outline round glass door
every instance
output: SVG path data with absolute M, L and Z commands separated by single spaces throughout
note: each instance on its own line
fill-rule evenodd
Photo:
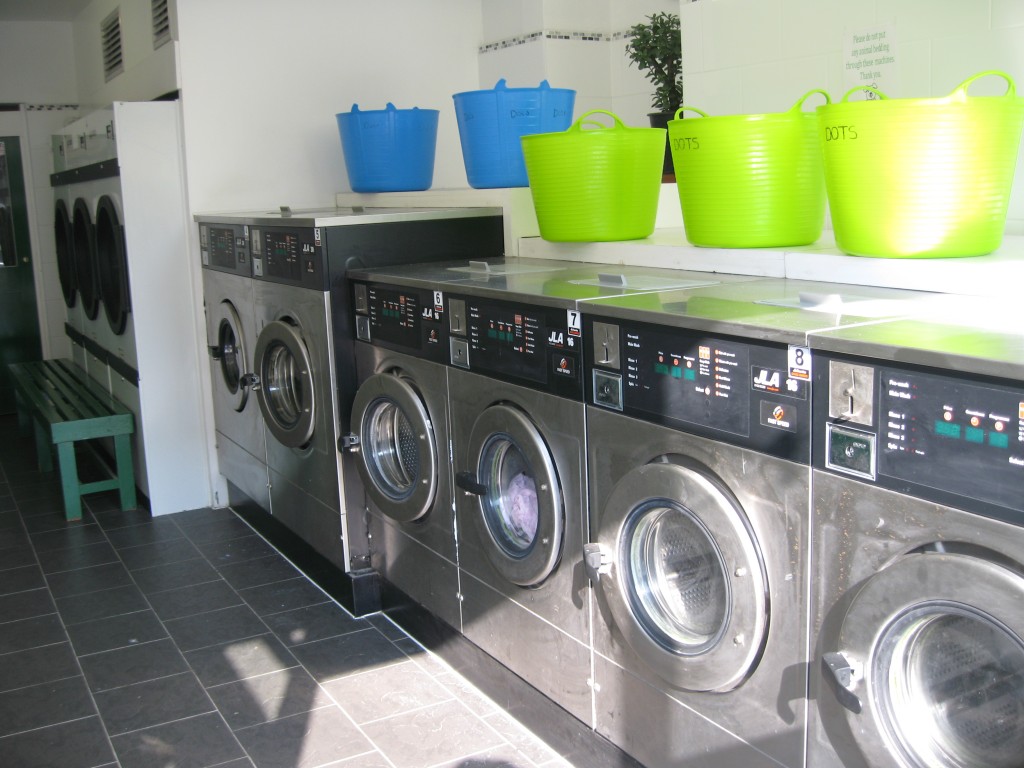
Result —
M 438 479 L 438 462 L 432 422 L 424 404 L 412 381 L 400 371 L 374 374 L 361 385 L 353 402 L 352 423 L 359 425 L 360 449 L 358 466 L 368 493 L 380 511 L 399 522 L 411 522 L 423 519 L 430 511 L 436 495 Z
M 656 675 L 679 689 L 697 691 L 729 691 L 750 676 L 765 647 L 768 625 L 768 585 L 760 550 L 746 516 L 732 495 L 705 470 L 679 457 L 664 457 L 660 461 L 635 468 L 622 477 L 602 505 L 596 537 L 601 548 L 611 555 L 609 576 L 597 582 L 618 629 L 632 649 Z
M 90 320 L 94 320 L 98 315 L 100 301 L 95 262 L 95 240 L 92 221 L 88 205 L 83 199 L 78 198 L 73 206 L 73 229 L 75 269 L 78 290 L 86 316 Z
M 55 207 L 54 234 L 58 275 L 63 297 L 67 308 L 73 308 L 76 302 L 77 292 L 75 273 L 73 243 L 73 235 L 71 219 L 64 200 L 58 200 Z
M 267 324 L 261 332 L 257 341 L 255 354 L 260 383 L 258 398 L 267 426 L 278 441 L 287 447 L 304 448 L 312 438 L 315 413 L 314 386 L 311 361 L 298 326 L 288 319 L 280 319 Z
M 852 731 L 871 768 L 893 764 L 893 752 L 914 768 L 1018 768 L 1024 754 L 1024 607 L 1024 578 L 996 563 L 966 554 L 917 553 L 903 558 L 871 578 L 854 598 L 841 630 L 840 651 L 849 658 L 864 662 L 867 688 L 863 695 L 863 713 L 846 715 L 854 720 Z
M 124 333 L 130 308 L 127 261 L 123 227 L 113 200 L 108 196 L 104 196 L 98 201 L 95 228 L 97 277 L 100 297 L 103 302 L 108 322 L 116 336 Z
M 499 574 L 512 583 L 526 587 L 538 586 L 553 572 L 560 561 L 564 530 L 564 512 L 560 487 L 551 453 L 537 428 L 525 414 L 510 405 L 494 405 L 483 411 L 474 424 L 470 437 L 469 454 L 474 460 L 478 493 L 479 514 L 470 518 L 488 558 Z
M 215 355 L 218 360 L 221 384 L 233 401 L 234 410 L 240 412 L 245 408 L 248 399 L 249 389 L 243 382 L 242 378 L 247 372 L 246 342 L 239 316 L 235 307 L 230 301 L 224 300 L 215 307 L 211 318 L 216 334 Z

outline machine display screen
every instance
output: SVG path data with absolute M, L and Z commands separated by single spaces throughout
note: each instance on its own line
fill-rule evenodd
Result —
M 286 231 L 269 229 L 264 232 L 265 241 L 264 256 L 266 264 L 265 273 L 268 277 L 281 278 L 291 281 L 301 281 L 300 244 L 300 239 L 297 233 Z
M 235 238 L 233 229 L 209 226 L 209 250 L 211 266 L 232 270 L 235 266 Z
M 435 322 L 434 307 L 422 302 L 417 291 L 368 286 L 368 291 L 370 323 L 374 339 L 411 350 L 421 349 L 421 321 Z M 428 317 L 421 317 L 424 312 L 428 313 Z
M 879 415 L 881 422 L 878 474 L 1010 508 L 1020 508 L 1024 479 L 1024 391 L 965 382 L 961 380 L 900 370 L 881 369 Z

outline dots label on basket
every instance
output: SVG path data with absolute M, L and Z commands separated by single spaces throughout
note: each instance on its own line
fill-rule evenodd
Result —
M 698 137 L 675 137 L 672 139 L 673 149 L 682 150 L 696 150 L 700 149 Z
M 852 125 L 839 125 L 835 126 L 825 126 L 825 141 L 854 140 L 858 138 L 856 127 Z

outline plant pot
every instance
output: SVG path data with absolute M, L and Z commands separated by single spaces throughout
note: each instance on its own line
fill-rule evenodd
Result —
M 666 140 L 665 155 L 663 169 L 663 182 L 675 182 L 675 174 L 670 147 L 666 132 Z M 650 127 L 667 129 L 668 122 L 674 119 L 674 113 L 670 112 L 666 113 L 648 113 Z

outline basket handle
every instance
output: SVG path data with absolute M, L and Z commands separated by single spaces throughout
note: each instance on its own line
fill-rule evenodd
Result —
M 799 98 L 789 111 L 792 112 L 797 112 L 802 111 L 803 103 L 810 97 L 815 94 L 821 94 L 825 100 L 825 105 L 831 104 L 831 99 L 829 94 L 823 89 L 812 89 Z
M 844 102 L 848 102 L 851 95 L 860 91 L 869 91 L 873 93 L 881 99 L 884 100 L 889 98 L 888 96 L 873 86 L 855 86 L 845 93 L 841 101 Z
M 1007 90 L 1002 96 L 1006 98 L 1015 98 L 1015 84 L 1011 76 L 1002 71 L 996 70 L 987 70 L 974 75 L 963 82 L 950 94 L 949 99 L 962 102 L 967 100 L 968 96 L 967 92 L 970 85 L 982 78 L 991 75 L 997 76 L 1003 78 L 1007 84 Z
M 600 113 L 609 116 L 614 120 L 615 124 L 611 129 L 626 129 L 627 127 L 617 115 L 607 110 L 599 109 L 595 109 L 585 113 L 578 118 L 568 130 L 583 131 L 583 125 L 600 126 L 603 130 L 609 127 L 591 120 L 585 120 L 588 116 Z
M 705 118 L 709 116 L 707 113 L 697 108 L 689 106 L 683 105 L 675 112 L 674 119 L 678 120 L 683 113 L 689 111 L 694 112 Z

